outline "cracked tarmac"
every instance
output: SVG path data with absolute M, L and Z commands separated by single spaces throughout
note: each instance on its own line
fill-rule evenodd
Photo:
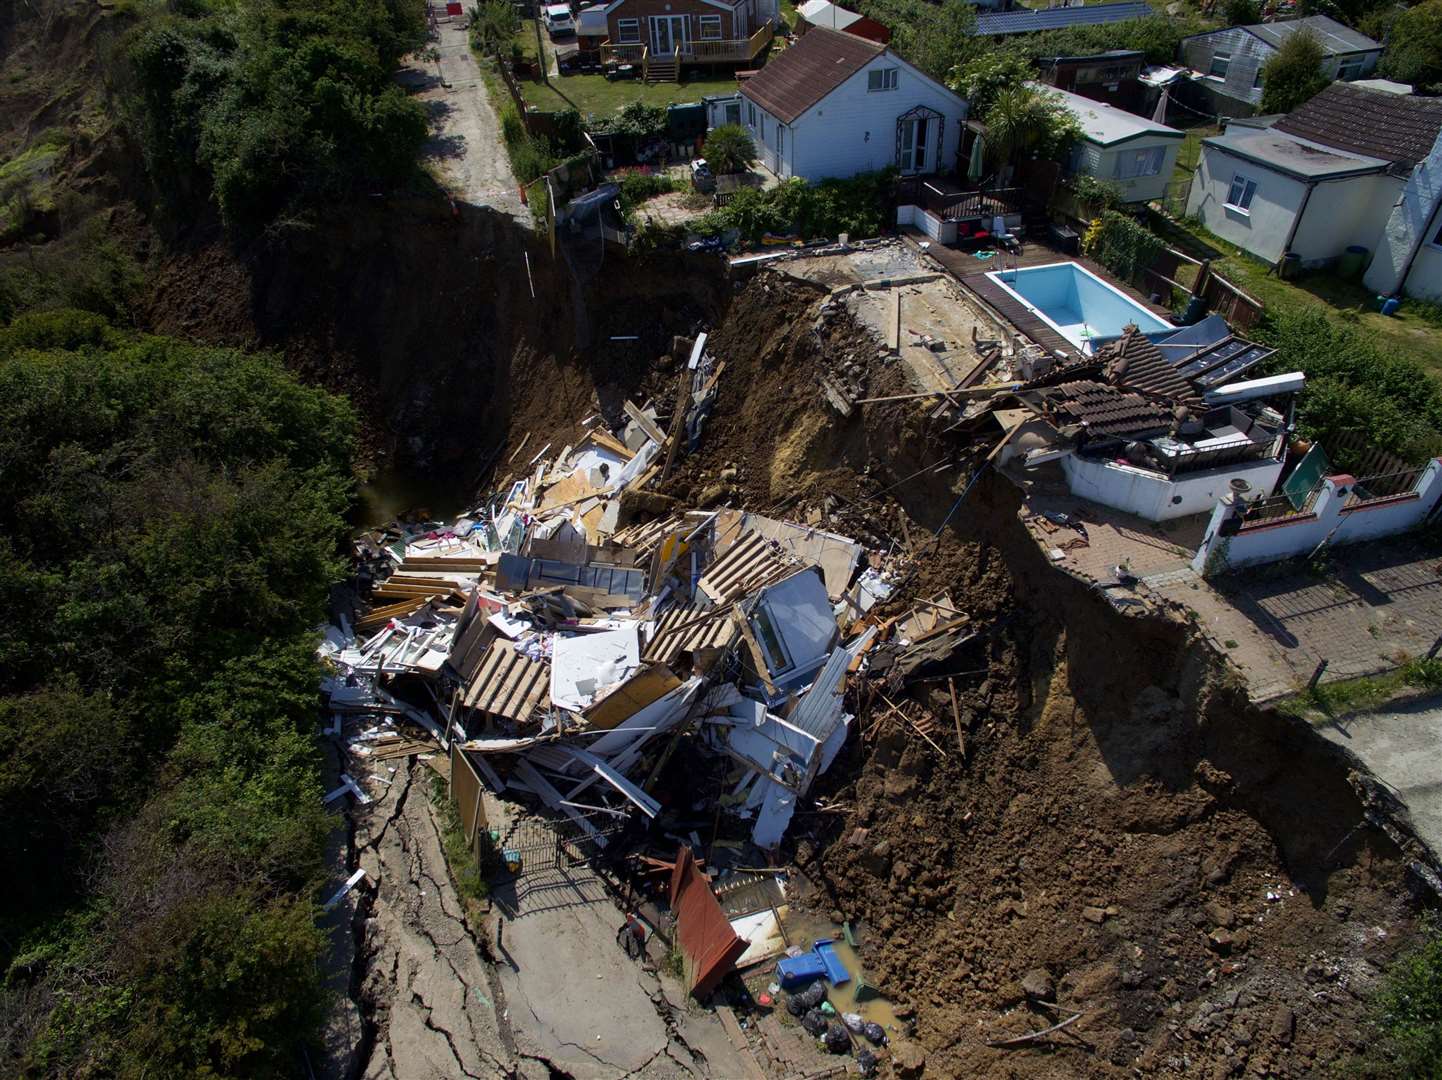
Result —
M 376 886 L 369 898 L 358 890 L 345 906 L 359 918 L 353 989 L 359 1003 L 363 1033 L 344 1054 L 331 1047 L 328 1075 L 373 1080 L 428 1080 L 505 1077 L 517 1080 L 628 1078 L 641 1080 L 744 1075 L 716 1016 L 691 1004 L 677 981 L 628 959 L 614 941 L 622 915 L 588 866 L 544 869 L 497 888 L 492 900 L 505 922 L 499 962 L 493 964 L 488 945 L 494 938 L 494 926 L 470 926 L 448 874 L 428 788 L 432 774 L 422 763 L 400 767 L 383 793 L 371 787 L 372 805 L 352 807 L 355 859 Z M 502 824 L 513 808 L 488 797 L 487 812 L 494 827 Z

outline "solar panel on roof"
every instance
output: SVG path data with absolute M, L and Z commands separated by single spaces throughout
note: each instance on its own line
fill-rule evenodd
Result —
M 1119 3 L 1046 9 L 1023 9 L 1009 12 L 979 15 L 976 21 L 976 34 L 983 35 L 1020 33 L 1080 25 L 1094 25 L 1146 17 L 1154 13 L 1149 4 L 1142 2 Z
M 1251 347 L 1239 353 L 1222 365 L 1207 372 L 1195 381 L 1205 390 L 1212 389 L 1229 381 L 1258 364 L 1273 351 L 1253 344 Z

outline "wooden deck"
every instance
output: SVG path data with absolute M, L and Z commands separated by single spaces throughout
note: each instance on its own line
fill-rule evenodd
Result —
M 927 249 L 966 289 L 1027 338 L 1053 354 L 1060 352 L 1071 358 L 1080 355 L 1075 346 L 1027 309 L 986 275 L 1002 266 L 1002 254 L 986 260 L 978 259 L 971 253 L 933 243 Z M 1076 262 L 1160 317 L 1171 321 L 1171 312 L 1152 303 L 1134 288 L 1121 282 L 1102 266 L 1083 256 L 1063 253 L 1040 241 L 1026 240 L 1020 256 L 1006 256 L 1008 269 L 1013 265 L 1021 269 L 1065 261 Z M 914 243 L 926 237 L 913 231 L 907 237 Z

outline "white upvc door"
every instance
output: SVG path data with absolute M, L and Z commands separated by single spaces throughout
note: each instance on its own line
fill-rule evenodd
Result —
M 902 121 L 898 167 L 902 174 L 914 174 L 926 172 L 930 145 L 929 118 L 913 118 Z
M 657 56 L 669 56 L 679 48 L 683 48 L 688 39 L 688 17 L 683 15 L 651 16 L 651 46 L 653 54 Z

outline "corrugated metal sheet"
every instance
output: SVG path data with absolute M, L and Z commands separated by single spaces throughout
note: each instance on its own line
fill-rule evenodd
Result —
M 1280 20 L 1275 22 L 1248 25 L 1244 28 L 1278 49 L 1286 39 L 1299 30 L 1305 29 L 1312 33 L 1321 45 L 1325 55 L 1378 51 L 1382 51 L 1382 44 L 1324 15 L 1313 15 L 1296 19 Z
M 738 632 L 728 609 L 678 605 L 663 613 L 657 621 L 656 628 L 643 654 L 643 659 L 669 664 L 681 653 L 708 647 L 728 647 L 736 639 Z
M 550 675 L 547 665 L 534 661 L 517 651 L 510 642 L 494 641 L 466 688 L 462 705 L 485 715 L 519 722 L 528 721 L 549 695 Z
M 788 723 L 821 742 L 825 741 L 835 728 L 841 715 L 846 673 L 852 654 L 845 648 L 835 648 L 809 689 L 786 719 Z
M 691 849 L 683 845 L 678 851 L 670 888 L 670 905 L 676 917 L 676 938 L 686 960 L 686 975 L 690 992 L 699 999 L 707 995 L 732 968 L 747 946 L 747 942 L 737 936 L 711 889 L 709 880 L 698 870 Z
M 1045 9 L 1022 9 L 1001 13 L 977 15 L 975 34 L 985 36 L 1024 33 L 1082 25 L 1097 25 L 1141 18 L 1153 15 L 1155 11 L 1146 2 L 1126 2 L 1121 3 Z

